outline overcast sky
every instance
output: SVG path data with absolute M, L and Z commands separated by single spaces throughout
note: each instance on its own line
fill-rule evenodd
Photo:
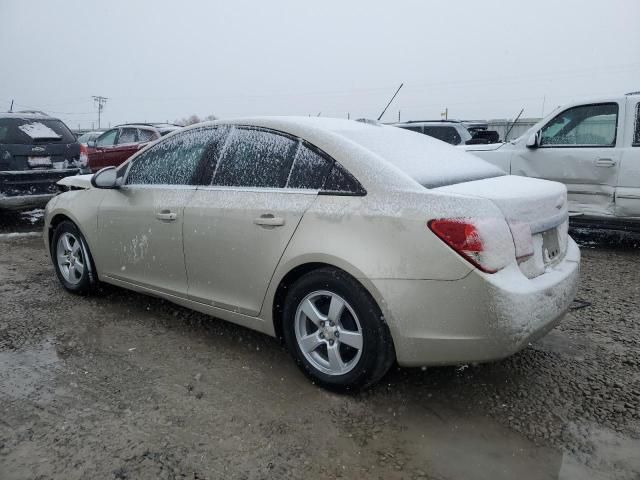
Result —
M 616 95 L 640 89 L 640 0 L 401 1 L 327 0 L 312 2 L 296 0 L 241 1 L 142 1 L 0 0 L 0 110 L 7 110 L 12 98 L 16 109 L 37 108 L 63 118 L 73 129 L 98 121 L 91 95 L 109 97 L 103 115 L 103 126 L 128 121 L 170 121 L 193 114 L 226 117 L 273 114 L 376 117 L 401 82 L 405 84 L 383 120 L 403 119 L 436 118 L 448 106 L 450 118 L 512 118 L 524 107 L 524 116 L 536 117 L 562 103 L 585 96 Z

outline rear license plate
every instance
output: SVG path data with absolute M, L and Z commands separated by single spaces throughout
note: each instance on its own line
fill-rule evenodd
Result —
M 553 228 L 542 233 L 543 243 L 543 254 L 544 262 L 547 263 L 554 261 L 560 254 L 560 247 L 559 245 L 557 229 Z
M 44 157 L 29 156 L 31 157 L 28 157 L 28 165 L 33 168 L 34 167 L 47 167 L 51 168 L 52 164 L 51 159 L 52 158 L 48 156 Z

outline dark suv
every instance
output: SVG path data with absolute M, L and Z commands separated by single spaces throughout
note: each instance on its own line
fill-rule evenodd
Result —
M 96 139 L 87 143 L 88 159 L 88 166 L 91 171 L 95 172 L 107 166 L 118 166 L 143 147 L 165 135 L 181 127 L 176 125 L 168 124 L 149 124 L 140 123 L 120 125 L 106 131 Z
M 42 114 L 17 112 L 15 113 L 0 113 L 0 209 L 14 209 L 43 206 L 57 191 L 56 182 L 64 177 L 80 173 L 86 160 L 80 156 L 80 145 L 73 134 L 61 120 Z

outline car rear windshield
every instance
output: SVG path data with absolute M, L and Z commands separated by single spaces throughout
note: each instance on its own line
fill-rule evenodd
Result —
M 502 170 L 473 155 L 434 139 L 427 136 L 392 126 L 372 125 L 360 128 L 349 128 L 335 131 L 339 134 L 355 142 L 393 164 L 420 184 L 427 188 L 432 188 L 505 175 Z
M 62 121 L 55 119 L 6 118 L 0 118 L 0 144 L 24 144 L 47 143 L 71 143 L 75 142 L 75 137 Z

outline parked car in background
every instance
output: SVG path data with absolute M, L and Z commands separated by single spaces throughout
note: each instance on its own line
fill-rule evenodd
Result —
M 477 121 L 467 122 L 456 120 L 425 120 L 423 121 L 411 121 L 393 124 L 394 126 L 427 135 L 455 146 L 469 144 L 485 144 L 499 141 L 497 133 L 498 132 L 487 130 L 487 123 Z
M 568 190 L 569 207 L 575 224 L 596 224 L 603 227 L 640 231 L 640 91 L 626 95 L 575 102 L 557 109 L 517 139 L 503 144 L 468 146 L 466 150 L 490 162 L 511 174 L 553 180 L 564 183 Z
M 45 211 L 44 240 L 61 284 L 71 292 L 88 292 L 98 280 L 154 295 L 272 335 L 282 336 L 301 369 L 318 384 L 335 389 L 363 388 L 379 380 L 396 360 L 400 365 L 415 366 L 487 361 L 511 355 L 558 324 L 570 305 L 577 287 L 580 252 L 567 233 L 566 188 L 558 183 L 505 175 L 500 169 L 434 139 L 376 123 L 320 118 L 272 117 L 199 124 L 174 133 L 139 153 L 119 168 L 105 168 L 93 176 L 72 177 L 59 182 L 74 189 L 52 199 Z
M 56 182 L 64 177 L 79 173 L 85 165 L 86 159 L 81 159 L 80 146 L 72 132 L 61 120 L 42 113 L 0 113 L 0 209 L 18 209 L 30 207 L 42 207 L 57 191 Z
M 83 135 L 78 136 L 77 141 L 82 144 L 87 145 L 87 143 L 93 140 L 95 140 L 101 135 L 105 132 L 103 131 L 90 131 L 92 132 L 88 132 L 81 134 Z
M 148 144 L 181 127 L 176 125 L 168 124 L 147 124 L 138 123 L 119 125 L 105 132 L 97 138 L 88 142 L 87 146 L 88 166 L 92 171 L 96 171 L 107 166 L 118 166 L 139 150 Z

